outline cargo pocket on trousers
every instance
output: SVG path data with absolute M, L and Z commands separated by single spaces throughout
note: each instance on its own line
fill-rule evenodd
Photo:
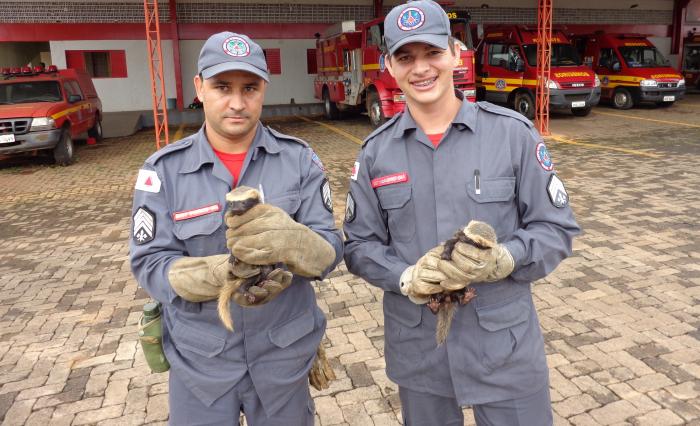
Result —
M 412 189 L 410 185 L 392 186 L 383 187 L 377 188 L 376 192 L 380 203 L 381 208 L 387 212 L 390 238 L 396 241 L 410 241 L 413 237 L 415 233 L 415 210 L 412 198 Z
M 178 351 L 184 355 L 186 351 L 196 356 L 185 356 L 189 359 L 195 361 L 200 357 L 210 359 L 222 353 L 225 346 L 225 339 L 209 333 L 202 329 L 190 326 L 180 321 L 176 321 L 172 331 L 172 336 L 173 342 Z M 207 367 L 206 361 L 199 359 L 203 362 L 197 363 L 197 368 Z
M 501 303 L 475 308 L 480 326 L 479 335 L 482 364 L 491 371 L 505 364 L 516 349 L 528 327 L 531 305 L 530 298 L 519 294 L 515 300 L 511 299 Z

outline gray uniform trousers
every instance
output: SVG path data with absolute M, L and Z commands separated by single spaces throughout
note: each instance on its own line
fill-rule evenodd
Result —
M 550 399 L 549 386 L 544 386 L 538 391 L 531 395 L 510 400 L 475 405 L 472 407 L 475 421 L 477 426 L 551 426 L 553 422 Z M 461 426 L 465 423 L 462 411 L 455 398 L 444 397 L 427 393 L 418 392 L 399 386 L 399 393 L 402 405 L 403 426 Z

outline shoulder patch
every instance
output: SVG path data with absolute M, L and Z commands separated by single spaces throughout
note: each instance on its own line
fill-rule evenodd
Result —
M 362 147 L 363 149 L 369 141 L 393 125 L 396 120 L 403 114 L 401 113 L 396 114 L 386 122 L 368 135 L 363 142 Z
M 562 208 L 567 206 L 569 202 L 569 197 L 563 183 L 556 174 L 552 174 L 547 185 L 547 192 L 551 202 L 554 207 L 558 208 Z
M 317 154 L 313 150 L 311 147 L 306 148 L 309 149 L 311 153 L 311 159 L 314 164 L 318 166 L 320 170 L 325 174 L 326 170 Z
M 269 126 L 265 126 L 271 134 L 277 138 L 296 142 L 306 147 L 308 147 L 308 143 L 301 139 L 296 137 L 284 134 L 274 129 Z
M 194 140 L 193 135 L 175 142 L 167 145 L 154 153 L 146 159 L 146 163 L 151 165 L 155 165 L 157 161 L 166 156 L 174 152 L 182 150 L 192 145 Z
M 132 236 L 133 240 L 136 245 L 143 245 L 153 240 L 155 236 L 156 226 L 155 214 L 145 206 L 140 206 L 134 214 L 132 218 Z
M 480 101 L 476 103 L 478 108 L 491 113 L 514 118 L 526 124 L 530 128 L 535 128 L 532 122 L 521 114 L 515 111 L 508 108 L 503 107 L 484 101 Z

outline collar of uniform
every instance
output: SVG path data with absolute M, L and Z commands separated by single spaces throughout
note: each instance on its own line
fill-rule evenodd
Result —
M 254 150 L 252 154 L 252 160 L 256 160 L 259 155 L 260 150 L 263 149 L 270 154 L 277 154 L 282 150 L 282 146 L 279 143 L 274 135 L 272 135 L 268 129 L 259 122 L 255 136 L 250 148 Z
M 460 90 L 455 90 L 455 94 L 462 102 L 457 114 L 453 120 L 452 124 L 458 124 L 461 131 L 461 127 L 466 126 L 475 132 L 476 122 L 476 109 L 475 104 L 465 99 L 463 94 Z M 415 121 L 412 117 L 409 110 L 408 105 L 406 105 L 404 112 L 397 121 L 394 129 L 393 138 L 401 138 L 407 130 L 414 129 L 414 131 L 418 127 Z

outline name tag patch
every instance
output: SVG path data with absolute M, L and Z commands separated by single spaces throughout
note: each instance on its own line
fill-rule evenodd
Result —
M 551 174 L 547 187 L 547 191 L 551 202 L 555 207 L 559 208 L 563 208 L 567 206 L 569 198 L 566 190 L 562 181 L 558 178 L 556 174 Z
M 408 182 L 409 178 L 408 174 L 405 172 L 401 172 L 373 179 L 371 183 L 372 188 L 376 189 L 376 188 L 393 184 Z
M 173 219 L 176 221 L 180 221 L 194 218 L 212 213 L 221 211 L 221 206 L 217 203 L 190 210 L 177 212 L 173 213 Z
M 132 234 L 135 245 L 142 245 L 151 241 L 154 239 L 156 222 L 154 215 L 147 207 L 143 206 L 138 208 L 133 217 L 132 221 L 133 225 Z
M 138 175 L 136 182 L 135 189 L 144 191 L 148 192 L 157 193 L 160 191 L 161 183 L 155 171 L 151 170 L 140 169 Z

